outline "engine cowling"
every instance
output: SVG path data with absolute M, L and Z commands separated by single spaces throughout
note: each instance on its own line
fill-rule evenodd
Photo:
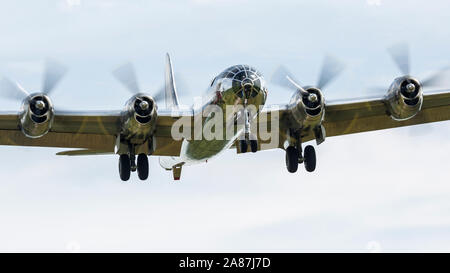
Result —
M 20 115 L 20 126 L 22 131 L 27 137 L 36 138 L 44 136 L 50 129 L 52 125 L 54 116 L 54 111 L 53 106 L 49 97 L 43 94 L 32 94 L 23 101 L 22 108 Z
M 391 85 L 385 98 L 385 101 L 387 105 L 389 114 L 390 114 L 392 119 L 397 120 L 406 120 L 411 118 L 415 116 L 421 109 L 423 101 L 423 97 L 422 86 L 418 80 L 409 76 L 406 76 L 395 79 Z
M 143 140 L 144 141 L 151 136 L 154 131 L 156 126 L 157 112 L 157 106 L 155 101 L 152 97 L 142 94 L 137 94 L 128 101 L 126 105 L 125 113 L 122 120 L 122 136 L 126 139 L 134 138 Z
M 324 117 L 324 98 L 321 90 L 315 87 L 304 87 L 306 93 L 300 91 L 300 90 L 295 93 L 291 99 L 289 107 L 294 121 L 299 128 L 307 129 L 308 128 L 314 128 L 321 124 Z

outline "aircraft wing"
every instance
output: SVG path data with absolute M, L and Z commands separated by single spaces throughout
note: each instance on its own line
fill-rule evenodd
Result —
M 328 137 L 372 131 L 441 121 L 450 120 L 450 89 L 441 91 L 425 92 L 422 108 L 417 115 L 410 119 L 402 121 L 393 120 L 387 113 L 387 109 L 382 97 L 376 97 L 346 100 L 327 101 L 325 108 L 325 118 L 323 124 L 326 130 L 326 136 Z M 263 129 L 270 131 L 271 127 L 270 122 L 271 115 L 279 115 L 279 143 L 270 143 L 270 141 L 261 137 L 258 132 L 258 138 L 261 150 L 276 148 L 283 148 L 285 143 L 288 139 L 289 119 L 290 113 L 285 106 L 279 106 L 279 110 L 273 111 L 267 110 L 267 118 L 260 119 L 258 123 L 258 127 L 267 127 Z M 306 135 L 302 135 L 302 142 L 313 140 L 314 136 L 310 130 Z
M 26 137 L 21 131 L 18 113 L 8 112 L 0 112 L 0 145 L 12 145 L 69 148 L 76 149 L 57 153 L 61 155 L 83 155 L 110 154 L 114 153 L 116 137 L 120 132 L 121 111 L 72 112 L 64 111 L 55 111 L 54 121 L 50 131 L 44 136 L 37 138 Z M 450 90 L 445 90 L 425 93 L 422 109 L 418 114 L 409 120 L 401 121 L 394 120 L 386 113 L 387 109 L 382 97 L 363 98 L 359 99 L 328 101 L 325 107 L 325 118 L 323 124 L 326 130 L 327 137 L 357 133 L 439 121 L 450 120 Z M 192 116 L 191 111 L 163 111 L 158 111 L 158 116 L 155 134 L 156 148 L 153 155 L 170 156 L 179 156 L 182 141 L 175 141 L 171 136 L 171 128 L 173 123 L 181 117 L 186 116 Z M 290 112 L 285 105 L 281 105 L 277 111 L 263 110 L 265 117 L 258 120 L 258 127 L 265 127 L 269 132 L 271 128 L 270 119 L 272 115 L 279 115 L 279 126 L 276 130 L 280 140 L 275 144 L 258 133 L 259 150 L 264 150 L 276 148 L 284 148 L 284 144 L 289 137 L 288 133 Z M 314 139 L 314 135 L 309 132 L 301 137 L 303 143 Z M 239 145 L 235 145 L 239 151 Z
M 114 153 L 116 137 L 120 132 L 121 115 L 120 111 L 69 112 L 69 111 L 55 111 L 53 124 L 49 132 L 43 136 L 38 138 L 30 138 L 25 136 L 22 132 L 19 126 L 19 114 L 11 112 L 0 112 L 0 145 L 12 145 L 67 148 L 76 148 L 76 150 L 66 151 L 57 153 L 60 155 L 82 155 L 105 154 Z M 157 145 L 153 155 L 178 156 L 182 142 L 173 140 L 170 133 L 172 124 L 182 116 L 189 115 L 189 112 L 175 111 L 161 111 L 158 115 L 155 136 Z

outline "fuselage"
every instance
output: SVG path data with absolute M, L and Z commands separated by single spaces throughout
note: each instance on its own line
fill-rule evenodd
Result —
M 244 121 L 244 115 L 247 115 L 250 120 L 255 118 L 259 111 L 260 107 L 264 106 L 267 95 L 267 89 L 262 75 L 255 69 L 246 65 L 237 65 L 228 68 L 213 79 L 208 89 L 199 106 L 194 107 L 194 130 L 202 130 L 201 134 L 197 133 L 193 139 L 183 139 L 182 145 L 179 157 L 162 158 L 160 162 L 163 167 L 168 168 L 178 164 L 188 165 L 203 162 L 214 157 L 223 151 L 228 149 L 244 131 L 245 123 L 240 121 Z M 212 131 L 213 135 L 207 133 Z

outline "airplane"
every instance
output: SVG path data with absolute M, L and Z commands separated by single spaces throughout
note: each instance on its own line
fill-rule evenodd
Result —
M 66 72 L 66 68 L 55 62 L 48 62 L 41 91 L 29 94 L 17 83 L 4 79 L 0 87 L 0 95 L 10 98 L 23 100 L 20 112 L 0 112 L 0 145 L 12 145 L 67 148 L 71 150 L 58 152 L 57 155 L 75 156 L 84 155 L 115 154 L 119 155 L 119 173 L 121 180 L 128 181 L 132 172 L 137 172 L 139 179 L 146 180 L 149 175 L 148 156 L 159 156 L 159 163 L 164 169 L 172 171 L 173 180 L 179 180 L 184 166 L 206 162 L 229 149 L 235 149 L 237 153 L 256 152 L 263 150 L 278 149 L 285 150 L 286 169 L 291 173 L 295 173 L 302 162 L 307 172 L 313 172 L 316 167 L 316 154 L 313 145 L 302 146 L 313 139 L 319 146 L 328 137 L 441 121 L 450 120 L 450 90 L 422 91 L 427 87 L 435 86 L 444 76 L 444 69 L 422 81 L 410 75 L 408 48 L 402 44 L 388 50 L 402 73 L 381 95 L 353 99 L 325 100 L 323 89 L 343 71 L 343 65 L 333 57 L 326 57 L 317 84 L 313 86 L 302 86 L 286 68 L 280 67 L 271 78 L 273 82 L 293 90 L 293 95 L 287 104 L 265 106 L 268 94 L 267 84 L 261 72 L 248 65 L 235 65 L 226 69 L 212 80 L 201 102 L 187 109 L 180 105 L 171 59 L 166 54 L 165 89 L 154 96 L 142 92 L 137 82 L 133 66 L 128 64 L 116 70 L 113 75 L 134 94 L 126 103 L 124 109 L 115 111 L 69 111 L 55 109 L 50 98 L 51 93 Z M 205 127 L 212 122 L 215 126 L 211 132 L 217 136 L 228 136 L 209 139 L 203 136 Z M 181 136 L 174 137 L 174 126 L 184 125 Z M 269 139 L 261 133 L 263 129 L 270 131 L 277 141 Z M 164 96 L 166 109 L 159 109 L 158 98 Z M 227 130 L 219 131 L 220 124 Z

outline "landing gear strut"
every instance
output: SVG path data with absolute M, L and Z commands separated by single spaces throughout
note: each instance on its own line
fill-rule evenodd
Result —
M 256 139 L 250 139 L 251 130 L 250 129 L 250 114 L 246 108 L 244 108 L 244 123 L 245 121 L 244 128 L 244 137 L 246 138 L 239 141 L 240 149 L 241 153 L 246 153 L 248 150 L 248 146 L 250 143 L 250 149 L 252 153 L 253 153 L 257 152 L 258 148 L 258 143 Z
M 136 171 L 137 167 L 135 161 L 136 163 L 135 156 L 135 149 L 134 145 L 130 144 L 129 145 L 129 152 L 131 171 L 134 172 Z

